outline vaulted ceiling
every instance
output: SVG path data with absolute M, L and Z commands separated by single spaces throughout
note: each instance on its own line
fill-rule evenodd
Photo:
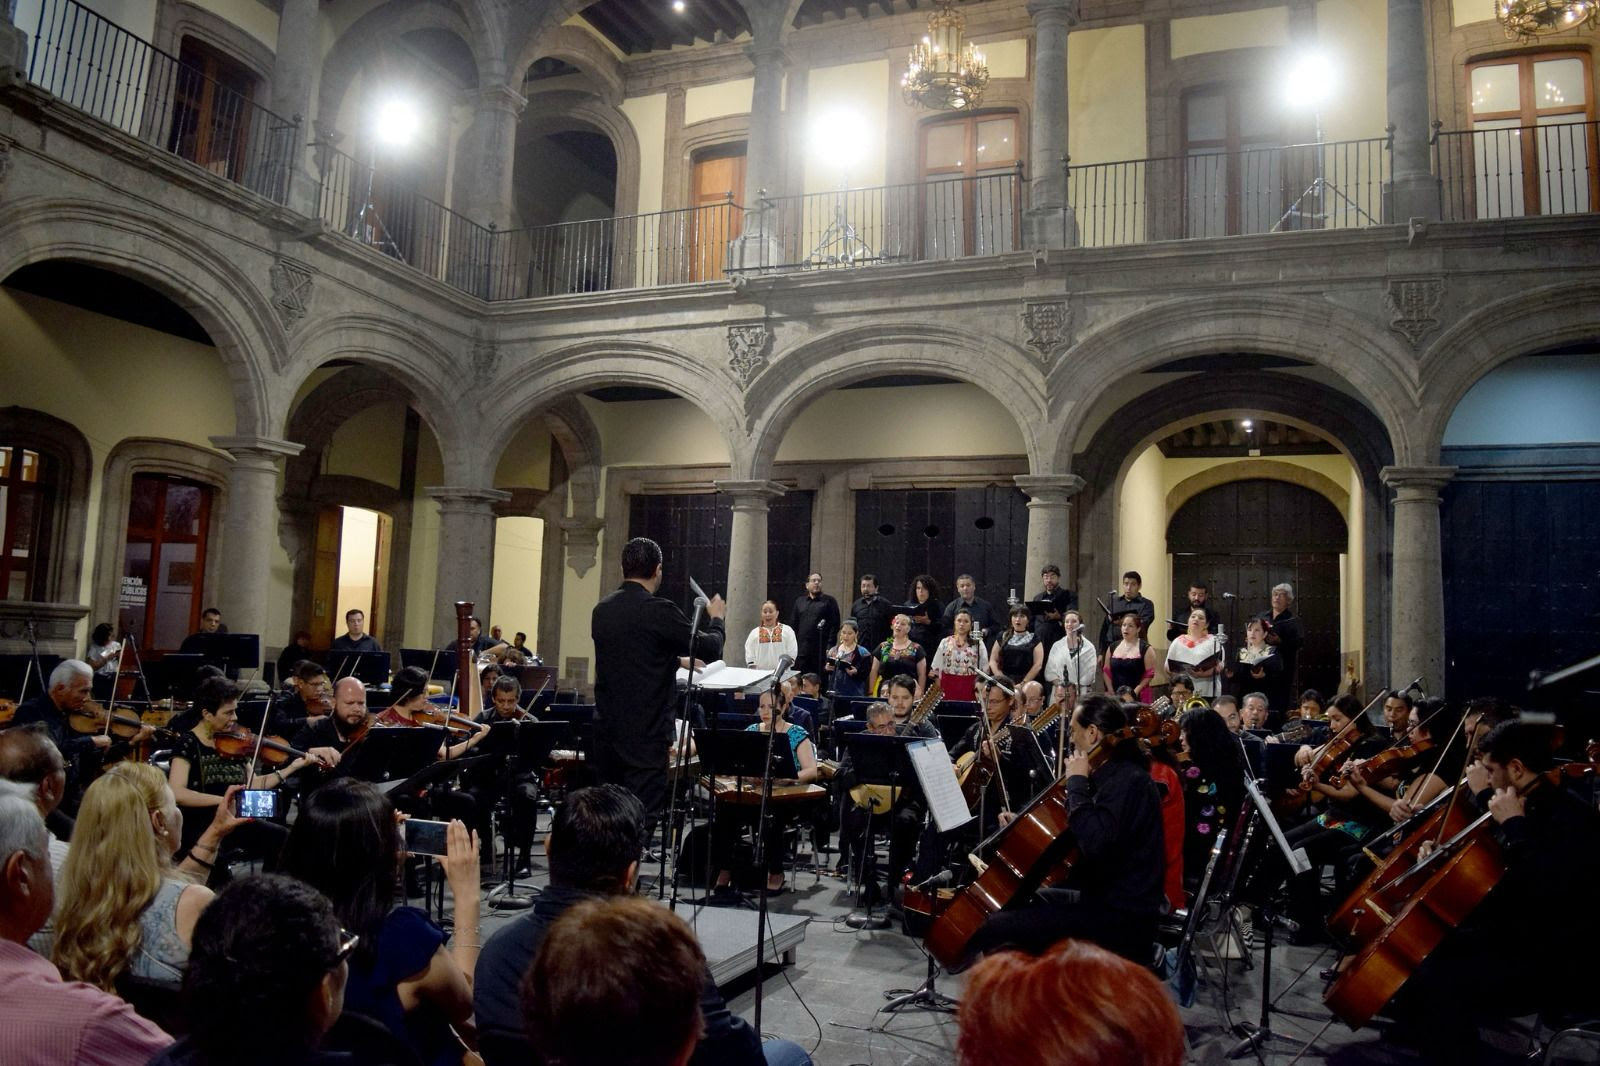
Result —
M 749 31 L 749 21 L 738 0 L 683 0 L 683 11 L 674 10 L 673 0 L 599 0 L 581 11 L 582 17 L 626 54 L 639 54 L 699 42 L 713 43 L 734 38 Z M 892 15 L 931 7 L 933 0 L 804 0 L 793 23 L 797 29 L 844 19 Z

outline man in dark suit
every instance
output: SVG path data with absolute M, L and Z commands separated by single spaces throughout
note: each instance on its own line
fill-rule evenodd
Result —
M 821 591 L 823 579 L 819 573 L 813 573 L 808 576 L 804 594 L 796 600 L 790 618 L 796 634 L 798 651 L 796 668 L 823 673 L 823 654 L 832 643 L 838 631 L 841 620 L 838 602 L 830 595 Z
M 703 631 L 691 638 L 691 621 L 676 604 L 655 595 L 662 578 L 663 559 L 660 546 L 646 538 L 633 538 L 623 547 L 622 558 L 623 583 L 594 607 L 590 632 L 595 646 L 596 729 L 593 755 L 595 772 L 600 782 L 619 784 L 639 797 L 650 825 L 663 808 L 668 788 L 669 755 L 674 732 L 675 676 L 679 658 L 690 655 L 708 661 L 719 658 L 724 642 L 725 605 L 720 595 L 712 597 L 704 609 Z

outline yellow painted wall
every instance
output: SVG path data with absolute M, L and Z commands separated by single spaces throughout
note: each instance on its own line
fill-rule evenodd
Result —
M 536 647 L 544 519 L 517 516 L 499 518 L 496 523 L 496 537 L 492 589 L 492 615 L 489 623 L 503 626 L 505 639 L 509 642 L 517 630 L 527 633 L 530 646 Z
M 1322 113 L 1325 137 L 1328 141 L 1382 137 L 1386 124 L 1386 47 L 1387 11 L 1385 0 L 1319 0 L 1317 11 L 1319 45 L 1336 71 L 1337 83 Z
M 190 0 L 201 7 L 211 11 L 242 29 L 272 49 L 276 48 L 279 19 L 278 13 L 269 5 L 258 0 Z
M 886 126 L 890 77 L 888 59 L 811 69 L 808 76 L 806 125 L 804 142 L 806 146 L 805 193 L 836 189 L 843 180 L 856 189 L 881 185 L 886 181 Z M 856 115 L 863 126 L 866 148 L 860 159 L 842 162 L 828 152 L 811 150 L 818 138 L 817 127 L 839 112 Z
M 1174 19 L 1170 24 L 1171 58 L 1176 59 L 1196 54 L 1253 47 L 1272 47 L 1286 45 L 1289 40 L 1288 9 L 1284 6 L 1223 14 Z
M 1165 461 L 1158 447 L 1151 445 L 1130 466 L 1119 493 L 1116 535 L 1115 569 L 1120 593 L 1120 574 L 1128 570 L 1138 571 L 1142 578 L 1142 594 L 1153 602 L 1157 620 L 1169 617 L 1170 602 L 1171 566 L 1166 544 L 1166 490 L 1162 465 Z M 1152 625 L 1150 640 L 1164 647 L 1164 627 Z
M 861 389 L 833 391 L 819 398 L 802 412 L 785 436 L 777 456 L 778 461 L 825 460 L 930 456 L 1025 455 L 1025 445 L 1013 415 L 990 394 L 970 384 L 948 384 L 896 389 Z M 916 418 L 899 418 L 900 413 L 915 411 Z M 950 432 L 953 424 L 962 427 L 959 433 Z
M 550 432 L 542 422 L 535 419 L 524 425 L 507 447 L 499 462 L 494 479 L 495 486 L 502 488 L 548 488 L 552 440 Z
M 639 202 L 634 210 L 641 214 L 661 211 L 666 129 L 666 97 L 664 92 L 648 96 L 625 99 L 619 107 L 633 126 L 640 149 Z M 631 205 L 617 204 L 618 214 L 629 211 Z
M 1074 165 L 1144 158 L 1147 154 L 1145 41 L 1143 25 L 1132 25 L 1074 31 L 1068 39 L 1069 154 Z
M 687 89 L 685 95 L 685 125 L 698 122 L 730 115 L 747 114 L 751 111 L 753 90 L 753 77 L 708 85 L 694 86 Z
M 88 441 L 92 459 L 85 532 L 84 562 L 77 602 L 89 604 L 95 569 L 105 462 L 115 446 L 128 437 L 158 437 L 210 448 L 209 437 L 233 435 L 237 428 L 233 392 L 216 349 L 0 286 L 0 405 L 26 407 L 52 415 L 74 425 Z M 278 566 L 274 564 L 274 596 L 283 591 L 283 618 L 287 619 L 287 578 L 278 588 Z M 77 638 L 82 643 L 96 618 L 80 624 Z
M 1221 458 L 1192 458 L 1170 459 L 1162 456 L 1163 500 L 1178 485 L 1189 478 L 1219 465 L 1239 463 L 1245 464 L 1268 461 L 1308 469 L 1324 476 L 1342 489 L 1347 489 L 1352 466 L 1342 454 L 1321 455 Z M 1345 506 L 1340 506 L 1341 513 L 1350 521 Z
M 1007 40 L 981 43 L 976 46 L 986 60 L 991 78 L 1024 78 L 1028 76 L 1028 42 L 1024 39 Z
M 1494 7 L 1494 0 L 1452 0 L 1452 20 L 1454 25 L 1459 26 L 1471 23 L 1491 20 L 1495 18 Z
M 365 478 L 397 489 L 400 485 L 404 431 L 405 405 L 395 402 L 375 405 L 353 414 L 335 430 L 324 460 L 322 473 Z
M 601 432 L 603 460 L 606 466 L 721 464 L 729 461 L 726 444 L 710 420 L 688 400 L 670 399 L 620 403 L 602 403 L 586 397 L 579 397 Z
M 343 507 L 335 611 L 336 629 L 343 624 L 345 613 L 352 609 L 360 609 L 366 617 L 368 629 L 372 626 L 373 583 L 379 532 L 379 516 L 377 512 L 357 507 Z

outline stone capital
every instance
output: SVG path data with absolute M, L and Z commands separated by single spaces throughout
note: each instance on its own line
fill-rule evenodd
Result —
M 214 448 L 230 453 L 236 463 L 246 463 L 274 467 L 282 459 L 299 455 L 304 448 L 303 444 L 284 440 L 255 436 L 214 436 L 209 439 Z
M 1072 497 L 1076 495 L 1087 485 L 1082 477 L 1070 474 L 1062 475 L 1031 475 L 1017 475 L 1013 479 L 1018 488 L 1030 498 L 1028 506 L 1067 507 Z
M 746 46 L 744 52 L 758 72 L 763 68 L 775 66 L 780 74 L 792 64 L 792 56 L 782 44 L 755 42 Z
M 491 515 L 496 504 L 507 502 L 512 498 L 512 494 L 504 490 L 457 486 L 429 486 L 424 489 L 425 495 L 439 503 L 441 514 L 448 512 Z
M 472 103 L 475 111 L 498 111 L 507 112 L 515 116 L 521 114 L 528 102 L 527 98 L 509 85 L 502 84 L 489 86 L 467 94 Z
M 1386 466 L 1379 471 L 1381 480 L 1396 492 L 1396 502 L 1431 502 L 1437 504 L 1442 490 L 1454 477 L 1459 468 L 1452 466 Z
M 743 511 L 765 513 L 771 500 L 775 499 L 785 494 L 786 488 L 779 483 L 768 480 L 726 480 L 712 482 L 716 491 L 730 497 L 734 511 Z
M 1036 26 L 1044 22 L 1064 19 L 1069 26 L 1078 24 L 1081 17 L 1081 0 L 1028 0 L 1026 10 Z

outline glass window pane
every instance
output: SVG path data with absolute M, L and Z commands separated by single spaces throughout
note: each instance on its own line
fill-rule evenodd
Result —
M 1483 219 L 1517 217 L 1525 214 L 1523 190 L 1522 132 L 1519 119 L 1475 121 L 1473 134 L 1476 217 Z
M 17 560 L 25 561 L 31 552 L 36 532 L 37 518 L 36 514 L 37 496 L 33 490 L 16 490 L 11 512 L 13 519 L 8 528 L 12 551 L 13 565 L 17 565 Z
M 10 471 L 12 449 L 9 447 L 0 447 L 0 479 L 5 479 L 9 477 Z
M 1535 132 L 1540 186 L 1541 214 L 1585 213 L 1591 211 L 1589 181 L 1591 162 L 1589 155 L 1589 124 L 1569 121 L 1576 116 L 1546 116 L 1539 119 L 1540 128 Z
M 1498 64 L 1474 67 L 1471 73 L 1472 105 L 1474 114 L 1484 114 L 1502 112 L 1519 112 L 1521 107 L 1518 80 L 1518 68 L 1516 64 Z
M 923 187 L 924 205 L 923 254 L 925 259 L 955 258 L 965 254 L 965 206 L 963 194 L 965 183 L 952 177 L 941 180 L 937 178 L 932 179 Z
M 1190 143 L 1225 140 L 1226 136 L 1226 98 L 1221 93 L 1192 94 L 1186 98 L 1185 126 L 1185 140 Z
M 1282 113 L 1282 106 L 1280 101 L 1267 93 L 1245 88 L 1238 93 L 1240 137 L 1243 142 L 1253 141 L 1277 144 L 1282 142 L 1279 123 Z
M 157 520 L 157 513 L 164 484 L 163 478 L 149 475 L 140 475 L 133 478 L 128 524 L 130 529 L 145 530 L 153 530 Z
M 1009 117 L 994 119 L 988 119 L 977 122 L 977 159 L 980 165 L 1010 162 L 1016 158 L 1015 120 Z
M 1184 179 L 1185 201 L 1185 225 L 1184 236 L 1193 238 L 1221 236 L 1226 234 L 1228 184 L 1226 158 L 1221 149 L 1201 149 L 1192 151 L 1185 163 Z
M 1585 103 L 1583 63 L 1577 57 L 1536 61 L 1533 65 L 1533 84 L 1536 108 L 1581 108 Z
M 974 232 L 974 245 L 969 254 L 984 255 L 1001 254 L 1013 250 L 1015 225 L 1015 180 L 1007 173 L 990 177 L 980 178 L 970 183 L 973 200 Z
M 928 128 L 926 136 L 926 168 L 933 169 L 960 167 L 964 164 L 967 130 L 967 122 L 943 123 Z
M 23 482 L 38 482 L 40 473 L 40 458 L 39 453 L 23 449 L 20 476 Z
M 166 533 L 183 536 L 197 536 L 199 532 L 199 520 L 202 498 L 205 490 L 198 486 L 170 482 L 167 491 L 163 526 Z
M 161 574 L 154 594 L 155 625 L 151 640 L 155 647 L 163 649 L 177 648 L 190 631 L 191 609 L 199 577 L 195 569 L 196 544 L 168 543 L 163 545 L 161 556 Z

